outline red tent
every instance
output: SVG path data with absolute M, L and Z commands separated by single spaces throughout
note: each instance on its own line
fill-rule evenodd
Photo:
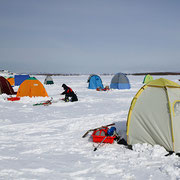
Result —
M 8 81 L 8 79 L 7 81 L 4 77 L 0 76 L 0 94 L 6 93 L 4 94 L 11 95 L 16 94 Z

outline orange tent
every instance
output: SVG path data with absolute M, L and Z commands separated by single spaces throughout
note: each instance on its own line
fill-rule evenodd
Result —
M 17 94 L 17 96 L 21 97 L 26 96 L 32 97 L 37 96 L 45 97 L 48 96 L 48 95 L 44 87 L 40 81 L 33 77 L 34 78 L 30 78 L 24 81 L 19 87 Z
M 7 78 L 7 79 L 11 85 L 12 86 L 14 86 L 15 82 L 14 83 L 14 78 L 12 77 L 11 77 Z

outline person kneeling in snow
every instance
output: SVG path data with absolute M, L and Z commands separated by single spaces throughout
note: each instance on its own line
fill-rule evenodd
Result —
M 65 84 L 62 84 L 62 88 L 63 87 L 65 91 L 61 93 L 61 95 L 65 95 L 65 97 L 64 101 L 66 102 L 71 101 L 71 102 L 78 101 L 78 99 L 76 95 L 72 89 Z M 70 98 L 72 99 L 69 99 Z

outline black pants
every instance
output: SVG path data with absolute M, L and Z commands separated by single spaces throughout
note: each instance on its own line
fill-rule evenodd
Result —
M 76 94 L 71 95 L 73 96 L 65 95 L 65 101 L 72 101 L 70 102 L 78 101 L 78 99 L 76 95 Z M 69 100 L 69 98 L 70 98 L 70 99 Z

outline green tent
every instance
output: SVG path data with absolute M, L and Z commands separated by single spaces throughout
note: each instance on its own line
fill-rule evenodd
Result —
M 143 84 L 147 84 L 149 82 L 153 80 L 153 77 L 149 74 L 148 74 L 144 77 Z

